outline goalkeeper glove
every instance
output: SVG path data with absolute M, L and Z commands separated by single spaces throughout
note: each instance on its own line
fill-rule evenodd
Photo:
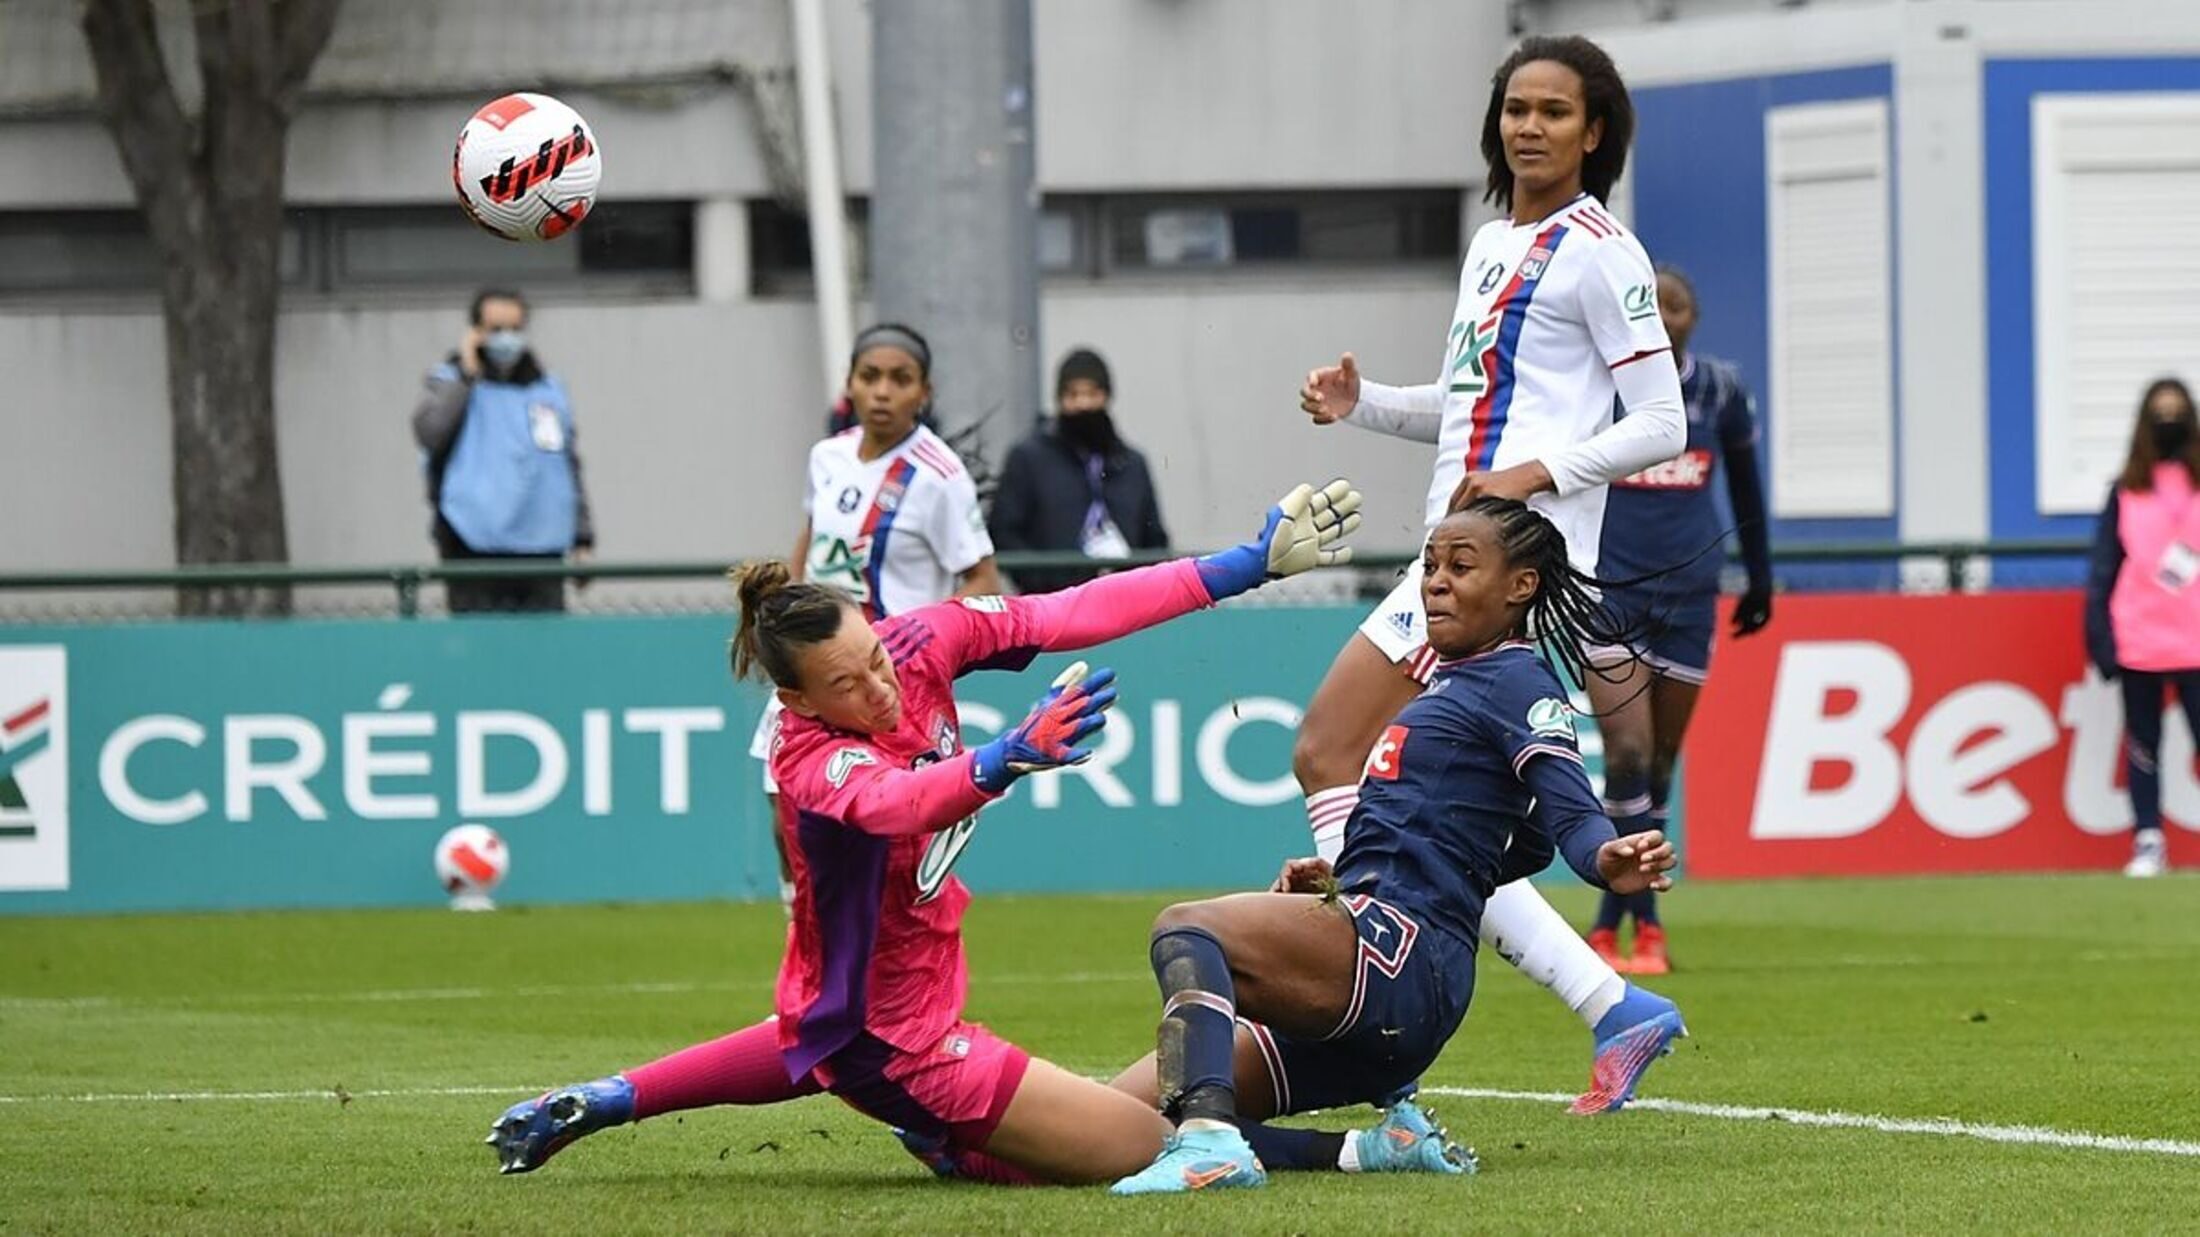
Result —
M 1196 560 L 1197 568 L 1212 598 L 1217 601 L 1252 590 L 1267 581 L 1302 573 L 1315 567 L 1349 563 L 1352 549 L 1339 544 L 1359 526 L 1362 495 L 1340 478 L 1319 489 L 1301 483 L 1268 511 L 1261 531 L 1249 542 Z
M 1018 778 L 1039 770 L 1079 764 L 1093 753 L 1076 745 L 1103 730 L 1106 710 L 1115 704 L 1114 671 L 1106 669 L 1088 673 L 1086 663 L 1077 662 L 1056 678 L 1050 689 L 1017 726 L 973 751 L 972 780 L 978 788 L 994 795 L 1005 791 Z

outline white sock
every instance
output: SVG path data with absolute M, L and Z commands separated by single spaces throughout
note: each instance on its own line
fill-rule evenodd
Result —
M 1586 942 L 1526 879 L 1500 886 L 1488 901 L 1482 921 L 1482 936 L 1505 960 L 1565 1001 L 1592 1029 L 1623 998 L 1627 984 Z
M 1334 865 L 1342 850 L 1346 825 L 1359 797 L 1359 786 L 1355 784 L 1321 790 L 1306 796 L 1305 803 L 1316 854 Z
M 780 898 L 783 909 L 791 919 L 796 893 L 796 886 L 792 881 L 782 880 L 780 884 Z
M 1348 1173 L 1357 1173 L 1362 1171 L 1358 1151 L 1359 1131 L 1348 1131 L 1339 1153 L 1337 1163 L 1340 1171 Z

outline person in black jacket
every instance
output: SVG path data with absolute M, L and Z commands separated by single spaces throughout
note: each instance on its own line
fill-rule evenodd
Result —
M 1121 559 L 1135 550 L 1163 550 L 1169 545 L 1146 457 L 1120 439 L 1108 408 L 1113 389 L 1107 364 L 1096 352 L 1081 348 L 1066 355 L 1057 372 L 1057 415 L 1018 443 L 1009 455 L 994 500 L 988 531 L 999 551 L 1072 551 L 1096 560 Z M 1011 571 L 1016 586 L 1024 593 L 1050 592 L 1080 584 L 1101 574 L 1101 568 Z

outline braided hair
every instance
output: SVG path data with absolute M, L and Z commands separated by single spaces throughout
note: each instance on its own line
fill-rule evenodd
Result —
M 1630 623 L 1602 603 L 1601 591 L 1636 586 L 1669 574 L 1674 568 L 1624 580 L 1605 580 L 1573 567 L 1565 539 L 1552 522 L 1523 501 L 1483 496 L 1452 513 L 1479 515 L 1495 526 L 1499 546 L 1509 564 L 1537 571 L 1538 588 L 1528 601 L 1518 636 L 1541 640 L 1548 654 L 1578 686 L 1585 687 L 1588 674 L 1611 683 L 1623 682 L 1642 658 L 1641 647 L 1665 625 L 1661 615 Z M 1624 660 L 1601 668 L 1590 663 L 1586 649 L 1623 648 L 1629 652 Z

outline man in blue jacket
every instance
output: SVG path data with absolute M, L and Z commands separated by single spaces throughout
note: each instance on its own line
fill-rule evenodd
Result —
M 455 352 L 429 372 L 413 417 L 414 435 L 423 452 L 429 502 L 435 513 L 432 534 L 442 560 L 562 561 L 569 553 L 579 562 L 590 558 L 595 538 L 578 455 L 572 406 L 561 382 L 544 370 L 526 342 L 527 304 L 516 290 L 486 289 L 473 298 L 468 329 Z M 446 586 L 450 611 L 556 611 L 565 608 L 562 575 L 452 581 Z

